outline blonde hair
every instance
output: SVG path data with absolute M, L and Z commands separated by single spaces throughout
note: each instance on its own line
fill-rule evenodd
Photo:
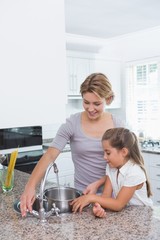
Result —
M 101 141 L 108 140 L 110 144 L 112 147 L 117 149 L 120 150 L 123 148 L 127 148 L 128 150 L 128 159 L 130 159 L 141 167 L 144 172 L 146 176 L 146 180 L 147 192 L 148 197 L 152 196 L 151 189 L 147 174 L 144 164 L 144 160 L 140 151 L 137 137 L 136 137 L 135 133 L 131 132 L 129 129 L 121 128 L 115 128 L 111 129 L 108 129 L 104 134 Z
M 103 98 L 105 98 L 107 101 L 108 106 L 113 100 L 115 96 L 113 91 L 112 90 L 112 86 L 108 79 L 104 74 L 100 73 L 91 73 L 93 74 L 89 75 L 81 85 L 80 90 L 80 92 L 83 98 L 83 94 L 90 92 L 94 93 L 100 97 Z

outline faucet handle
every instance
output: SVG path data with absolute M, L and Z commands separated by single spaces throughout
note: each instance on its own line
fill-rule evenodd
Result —
M 34 216 L 36 217 L 39 218 L 39 214 L 36 210 L 32 210 L 33 217 Z
M 59 216 L 60 210 L 61 209 L 57 208 L 55 203 L 53 203 L 52 206 L 53 206 L 51 210 L 51 212 L 52 210 L 54 214 L 55 212 L 56 216 Z
M 53 203 L 52 206 L 53 206 L 50 211 L 45 213 L 45 218 L 47 218 L 51 216 L 52 214 L 56 214 L 56 216 L 59 216 L 60 209 L 56 207 L 55 203 Z

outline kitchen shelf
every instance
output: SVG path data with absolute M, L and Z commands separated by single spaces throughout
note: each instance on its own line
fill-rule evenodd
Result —
M 68 99 L 82 99 L 82 96 L 80 95 L 68 95 Z

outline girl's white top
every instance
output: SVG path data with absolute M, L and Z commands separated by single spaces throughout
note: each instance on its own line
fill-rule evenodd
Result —
M 131 187 L 144 183 L 141 189 L 135 191 L 135 192 L 133 196 L 130 200 L 128 204 L 129 205 L 141 205 L 152 206 L 153 203 L 152 202 L 151 198 L 148 198 L 147 193 L 146 182 L 146 178 L 145 174 L 143 170 L 139 165 L 134 163 L 133 161 L 129 160 L 128 162 L 119 169 L 119 174 L 117 168 L 110 168 L 108 164 L 106 170 L 106 175 L 108 175 L 111 181 L 112 186 L 113 190 L 113 197 L 116 198 L 119 192 L 123 186 L 130 187 Z

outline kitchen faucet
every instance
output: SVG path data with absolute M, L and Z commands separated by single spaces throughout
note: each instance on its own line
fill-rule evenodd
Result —
M 45 201 L 47 200 L 43 199 L 44 195 L 44 192 L 46 180 L 49 172 L 52 167 L 54 168 L 54 172 L 57 174 L 58 173 L 58 169 L 56 163 L 52 162 L 48 167 L 45 174 L 43 179 L 41 181 L 39 197 L 39 203 L 40 205 L 39 212 L 38 212 L 34 210 L 32 212 L 34 216 L 39 217 L 41 222 L 45 222 L 47 221 L 46 219 L 54 213 L 57 215 L 55 216 L 59 216 L 59 213 L 60 211 L 56 206 L 54 202 L 50 211 L 46 212 L 44 208 L 44 201 Z

